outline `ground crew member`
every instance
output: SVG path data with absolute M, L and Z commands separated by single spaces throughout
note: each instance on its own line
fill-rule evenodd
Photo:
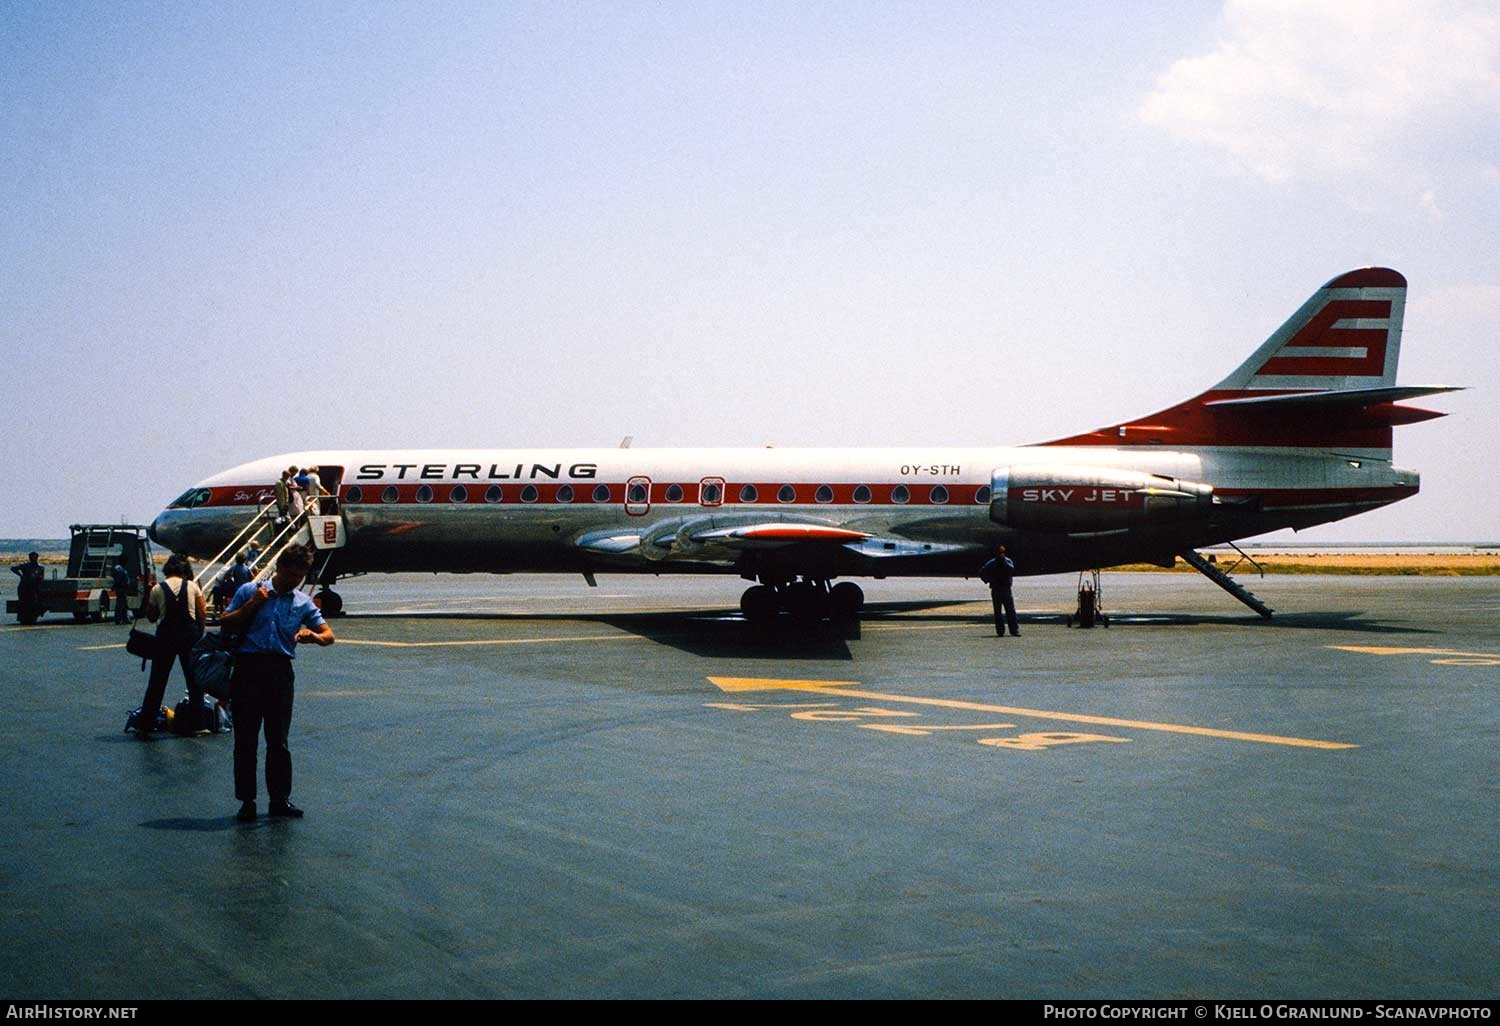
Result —
M 251 581 L 239 587 L 221 621 L 223 630 L 244 635 L 235 663 L 231 685 L 231 705 L 235 722 L 234 771 L 235 795 L 242 804 L 236 818 L 244 823 L 256 819 L 256 777 L 259 736 L 263 725 L 267 748 L 265 775 L 271 817 L 302 817 L 304 811 L 291 804 L 292 766 L 288 743 L 294 696 L 293 661 L 297 644 L 314 642 L 323 647 L 334 643 L 334 635 L 309 595 L 298 589 L 315 560 L 311 548 L 292 544 L 278 558 L 268 587 Z
M 996 547 L 996 555 L 982 566 L 979 573 L 980 577 L 991 589 L 994 623 L 997 636 L 1004 637 L 1007 625 L 1012 636 L 1019 636 L 1018 621 L 1012 591 L 1012 582 L 1015 572 L 1015 565 L 1007 555 L 1005 545 Z
M 115 595 L 114 622 L 118 624 L 127 622 L 129 615 L 129 596 L 133 589 L 134 578 L 125 567 L 122 561 L 117 561 L 112 569 L 112 579 Z
M 27 562 L 15 565 L 11 569 L 20 579 L 18 583 L 18 617 L 24 623 L 27 619 L 38 611 L 41 604 L 40 599 L 41 584 L 45 577 L 45 569 L 39 565 L 39 552 L 33 551 L 29 553 Z

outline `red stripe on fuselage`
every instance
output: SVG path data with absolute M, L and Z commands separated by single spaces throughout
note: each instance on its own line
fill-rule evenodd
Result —
M 825 503 L 816 497 L 824 482 L 728 482 L 723 485 L 720 503 L 700 503 L 700 481 L 679 481 L 652 482 L 649 491 L 649 503 L 668 507 L 769 506 L 877 505 L 958 506 L 978 504 L 978 493 L 988 486 L 972 484 L 912 485 L 898 482 L 878 483 L 826 483 L 830 496 Z M 350 506 L 374 506 L 390 504 L 454 505 L 598 505 L 625 504 L 627 485 L 623 482 L 528 483 L 487 486 L 451 481 L 419 483 L 367 483 L 342 486 L 339 491 L 340 501 Z M 270 492 L 265 486 L 234 485 L 210 488 L 210 498 L 192 508 L 264 506 L 257 494 Z M 861 486 L 870 489 L 870 499 L 863 504 L 855 501 L 855 493 Z M 754 500 L 741 500 L 741 490 L 749 485 L 757 489 Z M 795 497 L 786 503 L 779 498 L 782 488 L 790 486 Z M 682 490 L 680 499 L 670 500 L 667 495 L 674 485 Z M 572 499 L 559 499 L 559 492 L 566 487 L 572 490 Z M 908 499 L 897 503 L 895 493 L 904 488 Z M 946 490 L 946 502 L 934 497 L 938 488 Z M 597 488 L 607 489 L 607 497 L 594 498 Z M 464 490 L 460 499 L 451 498 L 456 487 Z M 358 488 L 359 499 L 350 498 L 354 488 Z M 499 496 L 487 500 L 487 493 Z

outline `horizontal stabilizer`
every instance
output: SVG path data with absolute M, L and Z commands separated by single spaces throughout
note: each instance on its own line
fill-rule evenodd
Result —
M 1204 405 L 1209 408 L 1228 407 L 1272 406 L 1283 409 L 1298 408 L 1363 407 L 1413 398 L 1463 390 L 1463 386 L 1391 386 L 1327 391 L 1288 393 L 1207 401 Z

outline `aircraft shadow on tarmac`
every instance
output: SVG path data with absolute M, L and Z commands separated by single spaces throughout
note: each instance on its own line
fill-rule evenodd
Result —
M 602 624 L 700 657 L 791 660 L 854 660 L 848 643 L 861 640 L 865 628 L 879 624 L 942 625 L 971 624 L 984 633 L 990 632 L 990 614 L 965 611 L 951 600 L 868 603 L 857 620 L 799 624 L 785 618 L 769 624 L 750 624 L 734 609 L 715 610 L 529 614 L 440 612 L 396 614 L 403 618 L 530 622 L 589 622 Z M 1366 610 L 1343 610 L 1277 614 L 1270 621 L 1253 614 L 1233 615 L 1174 612 L 1109 612 L 1110 623 L 1114 628 L 1155 627 L 1227 626 L 1268 630 L 1318 630 L 1386 635 L 1435 633 L 1378 619 L 1366 619 Z M 1067 615 L 1030 613 L 1018 617 L 1023 624 L 1063 627 L 1067 622 Z M 379 614 L 378 619 L 391 618 L 394 614 Z
M 199 818 L 185 817 L 167 818 L 145 821 L 138 825 L 146 829 L 191 832 L 220 832 L 234 829 L 239 826 L 233 813 L 224 816 Z

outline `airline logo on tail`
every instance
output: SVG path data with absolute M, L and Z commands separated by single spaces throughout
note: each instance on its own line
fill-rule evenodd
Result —
M 1407 282 L 1401 274 L 1385 268 L 1367 268 L 1334 278 L 1314 294 L 1239 368 L 1216 386 L 1216 391 L 1279 389 L 1342 389 L 1395 384 Z
M 1366 300 L 1344 299 L 1331 301 L 1289 340 L 1279 352 L 1258 369 L 1255 377 L 1285 375 L 1300 377 L 1323 376 L 1382 377 L 1384 371 L 1392 304 L 1391 300 Z

